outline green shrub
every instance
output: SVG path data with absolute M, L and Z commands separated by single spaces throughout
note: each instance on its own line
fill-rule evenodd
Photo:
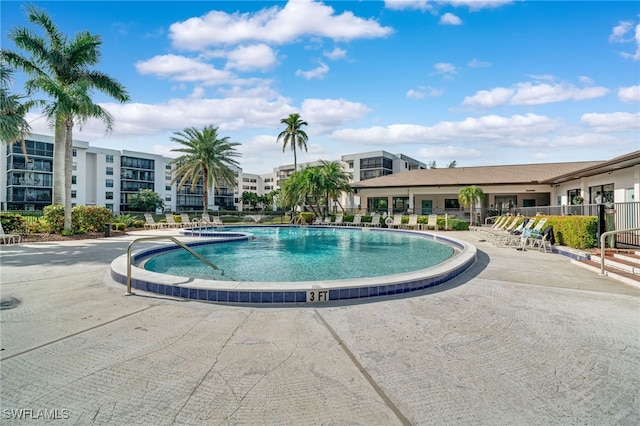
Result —
M 112 226 L 113 228 L 118 230 L 120 231 L 124 231 L 127 227 L 128 226 L 124 223 L 120 222 L 116 223 L 115 222 Z
M 562 245 L 578 249 L 586 249 L 593 248 L 598 246 L 597 236 L 598 220 L 597 216 L 544 216 L 548 219 L 543 227 L 552 226 L 556 244 Z
M 43 219 L 41 220 L 33 221 L 29 222 L 27 228 L 27 232 L 28 234 L 39 233 L 45 233 L 49 232 L 49 226 L 47 222 Z
M 311 224 L 316 216 L 311 212 L 300 212 L 296 217 L 295 223 L 307 224 Z
M 447 218 L 447 225 L 449 230 L 457 230 L 455 231 L 464 230 L 469 230 L 469 223 L 463 220 L 456 218 Z M 445 222 L 444 218 L 438 217 L 438 225 L 440 229 L 445 229 Z
M 114 216 L 113 221 L 117 223 L 124 223 L 126 227 L 130 227 L 134 226 L 134 222 L 138 219 L 135 215 L 129 214 L 121 214 L 115 217 Z M 143 223 L 144 225 L 144 220 Z
M 143 228 L 146 222 L 144 220 L 136 219 L 132 222 L 132 226 L 136 228 Z
M 71 233 L 77 233 L 96 232 L 104 230 L 104 225 L 111 222 L 113 219 L 112 211 L 104 207 L 90 206 L 77 206 L 72 209 L 72 226 Z M 54 206 L 45 206 L 43 217 L 48 225 L 48 231 L 55 233 L 62 233 L 64 226 L 64 207 L 59 205 Z M 69 234 L 68 230 L 65 234 Z
M 28 232 L 28 228 L 26 220 L 19 214 L 13 213 L 0 213 L 0 220 L 3 229 L 5 233 L 24 234 Z

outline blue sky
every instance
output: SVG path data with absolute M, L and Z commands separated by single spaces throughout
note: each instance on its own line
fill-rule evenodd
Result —
M 426 163 L 433 161 L 442 168 L 455 159 L 459 167 L 547 162 L 605 160 L 640 149 L 640 1 L 425 1 L 334 1 L 292 0 L 286 1 L 119 1 L 115 2 L 71 1 L 31 2 L 47 11 L 60 30 L 70 37 L 83 30 L 103 36 L 102 61 L 95 67 L 120 81 L 130 93 L 131 102 L 120 105 L 97 93 L 95 97 L 115 118 L 115 130 L 107 136 L 101 123 L 89 122 L 74 131 L 75 138 L 89 141 L 92 145 L 174 156 L 171 135 L 188 127 L 218 126 L 220 135 L 240 143 L 241 167 L 248 173 L 267 173 L 279 165 L 293 163 L 293 153 L 275 141 L 283 127 L 279 121 L 296 111 L 308 122 L 308 152 L 298 152 L 298 162 L 339 159 L 341 155 L 376 150 L 405 154 Z M 21 2 L 1 1 L 2 47 L 15 49 L 6 36 L 15 25 L 29 26 Z M 33 132 L 51 134 L 44 119 L 35 113 L 31 116 Z M 13 92 L 23 93 L 19 74 Z

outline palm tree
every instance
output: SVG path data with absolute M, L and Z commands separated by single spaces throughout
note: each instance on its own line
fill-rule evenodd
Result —
M 321 161 L 322 165 L 320 166 L 322 177 L 322 185 L 319 189 L 324 193 L 326 209 L 329 209 L 331 199 L 338 200 L 338 197 L 344 192 L 349 193 L 354 192 L 349 183 L 349 175 L 345 173 L 339 163 L 334 161 L 334 162 Z M 341 205 L 340 206 L 342 210 L 344 210 Z
M 25 136 L 31 132 L 29 124 L 24 117 L 30 108 L 42 103 L 38 101 L 29 100 L 22 102 L 25 96 L 9 93 L 9 89 L 13 81 L 12 76 L 13 70 L 8 67 L 6 63 L 0 62 L 0 141 L 9 144 L 20 142 L 25 159 L 28 160 L 28 156 L 25 141 Z
M 113 119 L 107 112 L 91 100 L 91 90 L 96 89 L 112 97 L 120 102 L 127 102 L 129 97 L 124 86 L 104 73 L 89 69 L 89 66 L 97 64 L 101 57 L 100 47 L 103 41 L 99 35 L 92 35 L 86 31 L 81 31 L 71 41 L 61 32 L 45 12 L 33 6 L 27 6 L 27 21 L 40 27 L 46 35 L 42 37 L 23 27 L 16 27 L 11 30 L 9 36 L 16 46 L 29 53 L 29 57 L 5 49 L 1 51 L 2 60 L 27 73 L 30 78 L 25 84 L 29 94 L 35 91 L 42 91 L 50 97 L 45 110 L 50 123 L 55 129 L 53 204 L 65 204 L 65 230 L 71 230 L 71 161 L 74 119 L 82 123 L 89 118 L 99 118 L 107 124 L 107 132 L 112 131 Z
M 207 212 L 209 203 L 209 188 L 215 187 L 220 191 L 220 183 L 230 188 L 236 187 L 236 177 L 232 167 L 239 167 L 239 163 L 233 158 L 242 155 L 234 149 L 241 144 L 229 141 L 229 137 L 219 138 L 217 127 L 211 125 L 206 127 L 201 131 L 193 127 L 182 130 L 174 133 L 170 140 L 185 146 L 171 150 L 183 154 L 170 162 L 176 166 L 173 171 L 174 175 L 171 184 L 178 182 L 178 189 L 190 182 L 192 192 L 202 177 L 203 187 L 203 212 Z
M 458 200 L 464 207 L 469 206 L 470 208 L 470 223 L 472 227 L 474 223 L 474 216 L 473 212 L 474 206 L 477 201 L 482 201 L 484 198 L 484 193 L 481 188 L 474 185 L 460 188 L 458 195 Z
M 289 143 L 294 155 L 294 172 L 297 172 L 297 163 L 296 144 L 301 149 L 307 150 L 307 145 L 308 137 L 305 131 L 301 129 L 302 125 L 307 127 L 308 123 L 300 118 L 300 115 L 296 113 L 292 113 L 286 118 L 281 119 L 281 124 L 286 124 L 286 129 L 281 132 L 277 137 L 277 141 L 283 140 L 283 153 Z

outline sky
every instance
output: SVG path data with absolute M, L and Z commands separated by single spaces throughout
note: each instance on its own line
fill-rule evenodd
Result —
M 219 135 L 239 144 L 240 164 L 245 173 L 266 174 L 281 165 L 293 164 L 293 152 L 276 139 L 285 126 L 279 121 L 296 112 L 307 122 L 307 151 L 297 149 L 297 163 L 340 160 L 341 155 L 384 150 L 444 168 L 454 160 L 458 167 L 605 160 L 640 149 L 640 1 L 620 1 L 390 0 L 333 1 L 291 0 L 283 1 L 73 1 L 29 2 L 45 10 L 61 31 L 71 39 L 81 30 L 102 36 L 102 60 L 92 68 L 108 74 L 126 87 L 132 101 L 122 104 L 97 91 L 92 97 L 116 119 L 113 131 L 106 135 L 104 124 L 94 120 L 74 127 L 74 138 L 89 141 L 92 146 L 176 156 L 171 137 L 189 127 L 217 126 Z M 2 0 L 1 9 L 2 48 L 18 51 L 8 35 L 18 25 L 40 31 L 26 20 L 25 2 Z M 53 134 L 42 114 L 35 110 L 27 116 L 34 133 Z M 24 77 L 18 73 L 11 92 L 24 94 Z

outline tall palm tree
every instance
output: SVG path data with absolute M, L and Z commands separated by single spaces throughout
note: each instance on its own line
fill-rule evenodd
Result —
M 42 102 L 31 100 L 22 101 L 26 96 L 15 94 L 9 92 L 10 87 L 13 82 L 12 76 L 13 70 L 8 67 L 4 61 L 0 63 L 0 141 L 9 144 L 20 142 L 25 159 L 29 159 L 25 143 L 25 136 L 31 132 L 31 128 L 25 117 L 26 113 L 33 107 Z
M 322 180 L 322 187 L 318 188 L 324 193 L 326 209 L 329 209 L 331 199 L 337 200 L 343 192 L 348 193 L 354 192 L 349 182 L 349 175 L 345 173 L 339 163 L 334 161 L 334 162 L 321 161 L 322 164 L 320 168 L 323 179 Z M 343 211 L 344 209 L 340 206 Z
M 206 127 L 201 131 L 193 127 L 174 133 L 170 140 L 185 146 L 171 150 L 183 154 L 170 163 L 176 166 L 173 170 L 174 175 L 171 184 L 178 182 L 178 189 L 190 182 L 192 192 L 202 176 L 203 188 L 203 212 L 207 212 L 209 201 L 209 188 L 215 187 L 220 191 L 220 184 L 225 184 L 228 188 L 236 187 L 236 178 L 232 166 L 239 167 L 239 163 L 233 158 L 242 155 L 234 149 L 241 144 L 229 141 L 229 137 L 220 138 L 218 134 L 218 128 L 211 125 Z
M 473 214 L 474 206 L 477 201 L 482 201 L 484 198 L 484 193 L 481 188 L 474 185 L 460 188 L 458 195 L 458 200 L 464 207 L 469 206 L 470 208 L 470 223 L 472 227 L 474 223 L 474 212 Z
M 27 20 L 45 32 L 43 37 L 24 27 L 17 27 L 10 30 L 9 38 L 20 48 L 29 54 L 29 56 L 3 49 L 0 53 L 2 60 L 25 72 L 31 78 L 24 84 L 29 94 L 35 91 L 41 91 L 51 97 L 45 110 L 51 125 L 55 127 L 53 204 L 65 204 L 65 230 L 71 230 L 71 158 L 74 118 L 81 123 L 90 118 L 99 118 L 107 124 L 107 133 L 112 129 L 113 120 L 110 115 L 100 107 L 92 102 L 90 94 L 94 88 L 121 102 L 127 102 L 129 97 L 124 86 L 106 74 L 89 68 L 98 63 L 101 57 L 100 48 L 103 42 L 100 35 L 92 35 L 86 31 L 79 32 L 73 39 L 69 39 L 61 32 L 44 11 L 32 6 L 27 6 Z
M 286 124 L 286 129 L 281 132 L 277 137 L 277 141 L 283 140 L 283 153 L 289 144 L 294 153 L 294 172 L 297 172 L 297 162 L 296 145 L 301 149 L 307 150 L 307 145 L 308 137 L 306 133 L 302 128 L 302 126 L 308 126 L 307 122 L 301 119 L 300 115 L 296 113 L 292 113 L 288 117 L 281 119 L 281 124 Z

